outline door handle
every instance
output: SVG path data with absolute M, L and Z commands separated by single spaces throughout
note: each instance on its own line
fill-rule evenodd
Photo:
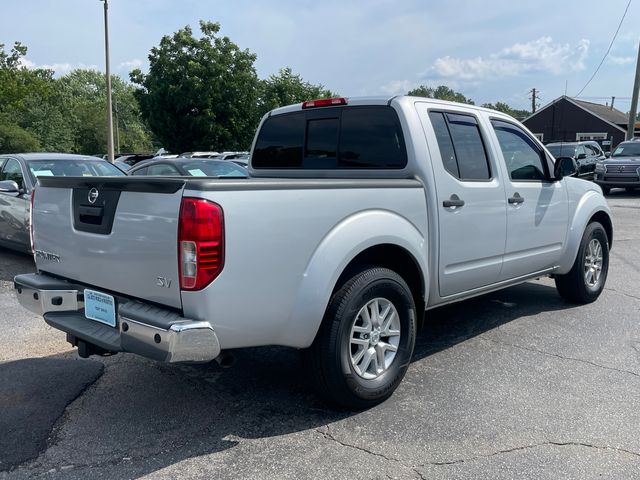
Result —
M 452 194 L 449 200 L 444 200 L 443 203 L 443 207 L 447 207 L 448 208 L 453 207 L 455 208 L 464 206 L 465 202 L 459 198 L 456 194 Z
M 519 195 L 520 194 L 516 192 L 514 195 L 514 196 L 508 198 L 508 203 L 511 204 L 519 204 L 523 203 L 525 199 Z

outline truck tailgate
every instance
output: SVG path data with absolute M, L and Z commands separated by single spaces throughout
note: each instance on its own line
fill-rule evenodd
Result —
M 33 218 L 36 265 L 39 270 L 106 290 L 176 308 L 181 308 L 177 251 L 178 221 L 184 181 L 179 179 L 96 178 L 91 179 L 63 177 L 59 178 L 40 178 L 34 199 Z

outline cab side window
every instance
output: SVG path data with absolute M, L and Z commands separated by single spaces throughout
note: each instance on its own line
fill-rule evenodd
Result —
M 512 124 L 497 120 L 492 120 L 492 124 L 500 145 L 501 150 L 511 179 L 516 181 L 529 180 L 541 181 L 548 179 L 546 163 L 544 159 L 543 152 L 527 134 L 520 128 Z
M 17 184 L 19 189 L 24 189 L 24 182 L 22 170 L 20 165 L 18 161 L 14 159 L 8 159 L 2 170 L 2 172 L 0 175 L 0 181 L 11 180 L 15 181 Z
M 436 136 L 441 155 L 444 168 L 453 176 L 463 181 L 468 180 L 474 181 L 481 180 L 490 180 L 491 174 L 488 159 L 477 121 L 472 115 L 437 112 L 432 110 L 429 114 Z

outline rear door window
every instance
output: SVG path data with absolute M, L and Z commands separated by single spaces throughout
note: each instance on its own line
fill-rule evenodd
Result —
M 252 158 L 252 166 L 257 169 L 275 168 L 332 169 L 400 169 L 405 167 L 407 162 L 406 148 L 397 114 L 393 108 L 386 106 L 364 106 L 360 107 L 334 107 L 330 109 L 319 109 L 280 115 L 269 118 L 264 122 L 258 137 Z
M 432 111 L 429 115 L 435 132 L 444 167 L 452 175 L 461 180 L 475 181 L 491 179 L 491 172 L 485 147 L 476 118 L 471 115 Z

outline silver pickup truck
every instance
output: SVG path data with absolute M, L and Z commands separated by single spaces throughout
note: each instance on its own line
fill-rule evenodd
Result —
M 167 362 L 207 362 L 234 348 L 272 345 L 303 349 L 304 371 L 314 378 L 320 394 L 343 406 L 365 408 L 387 399 L 399 384 L 411 361 L 417 326 L 430 309 L 546 275 L 554 276 L 559 294 L 572 303 L 596 301 L 605 284 L 613 231 L 610 211 L 598 185 L 569 176 L 577 170 L 574 159 L 555 160 L 523 126 L 505 114 L 477 107 L 414 97 L 387 98 L 342 98 L 308 102 L 273 110 L 262 119 L 253 144 L 248 179 L 140 178 L 41 178 L 34 197 L 32 231 L 38 273 L 15 277 L 15 286 L 21 305 L 44 316 L 46 323 L 63 331 L 82 356 L 128 352 Z

